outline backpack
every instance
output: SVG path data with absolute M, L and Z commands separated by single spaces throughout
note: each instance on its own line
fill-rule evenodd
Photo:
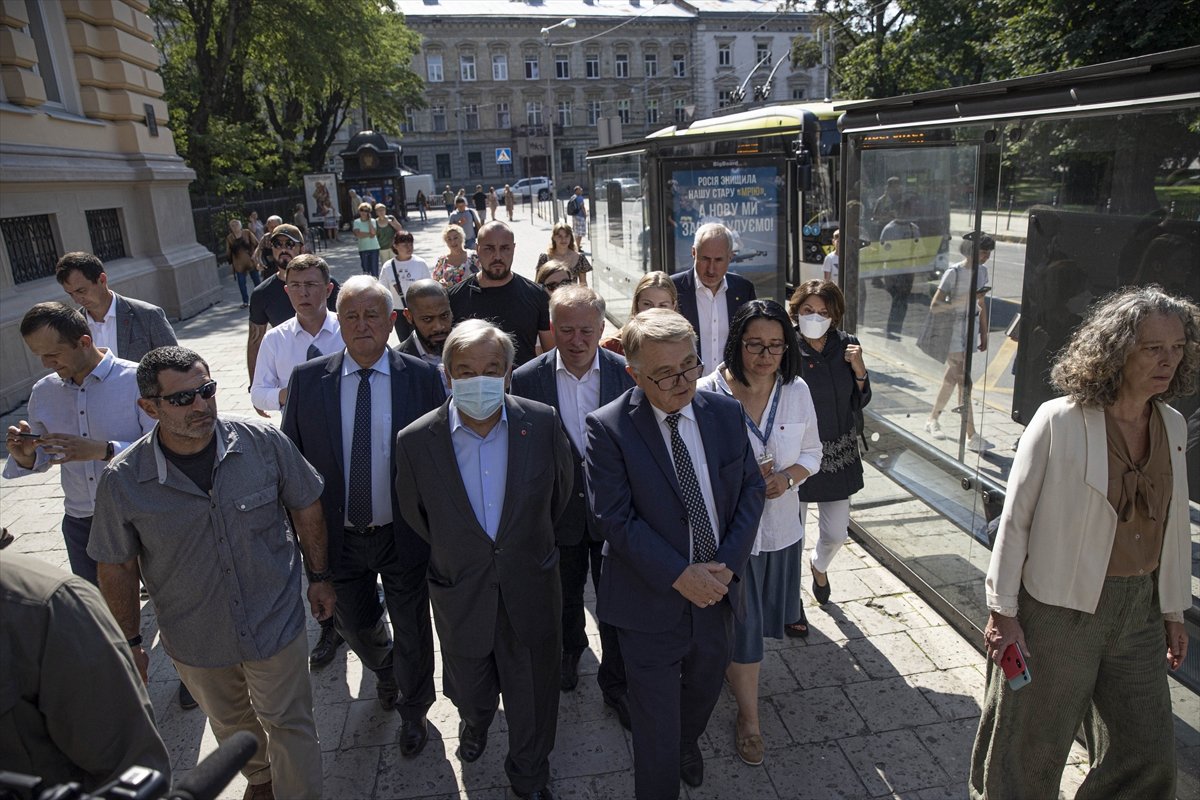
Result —
M 567 214 L 570 216 L 574 216 L 578 215 L 578 205 L 576 200 L 573 196 L 567 205 Z

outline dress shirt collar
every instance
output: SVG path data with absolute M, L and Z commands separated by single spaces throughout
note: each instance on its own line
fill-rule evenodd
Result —
M 414 331 L 414 340 L 419 357 L 423 359 L 430 355 L 424 346 L 419 335 Z
M 556 373 L 561 372 L 573 379 L 581 381 L 586 381 L 591 375 L 599 372 L 600 368 L 600 362 L 599 349 L 595 352 L 592 366 L 586 375 L 582 378 L 575 378 L 574 374 L 567 368 L 562 359 L 560 350 L 555 349 Z
M 321 327 L 313 337 L 315 339 L 319 337 L 323 332 L 328 332 L 336 334 L 340 333 L 337 317 L 335 313 L 326 309 L 326 314 Z M 300 322 L 298 315 L 291 320 L 294 324 L 293 336 L 297 336 L 301 333 L 307 333 Z
M 98 381 L 103 381 L 110 375 L 115 364 L 115 358 L 107 348 L 101 350 L 102 354 L 102 358 L 95 368 L 83 379 L 86 381 L 93 378 Z M 71 378 L 61 378 L 56 375 L 55 378 L 61 382 L 64 386 L 72 388 L 77 388 L 82 384 L 75 384 Z
M 461 416 L 452 397 L 448 409 L 448 420 L 452 436 L 461 428 L 465 429 L 474 436 L 481 439 L 476 432 L 465 425 L 462 421 Z M 502 403 L 501 408 L 501 416 L 497 423 L 497 426 L 493 428 L 493 432 L 502 425 L 507 426 L 507 403 Z
M 110 291 L 110 300 L 108 308 L 100 324 L 107 324 L 115 319 L 116 315 L 117 299 L 116 293 Z
M 698 273 L 694 267 L 695 291 L 698 296 L 702 294 L 706 297 L 714 298 L 722 294 L 726 291 L 728 285 L 727 278 L 723 276 L 720 284 L 716 292 L 711 292 L 702 282 Z
M 677 412 L 690 421 L 696 424 L 696 418 L 694 412 L 693 404 L 689 402 L 688 404 Z M 651 406 L 657 421 L 660 426 L 665 426 L 668 413 L 651 404 Z
M 220 463 L 228 451 L 239 451 L 237 434 L 235 429 L 222 423 L 219 418 L 214 423 L 214 435 L 216 439 L 216 463 Z M 159 424 L 156 424 L 150 435 L 150 440 L 154 455 L 158 483 L 165 485 L 167 481 L 167 460 L 162 450 L 158 435 Z
M 347 351 L 343 351 L 343 362 L 341 374 L 344 377 L 357 373 L 360 368 L 357 362 L 351 357 Z M 376 371 L 385 375 L 390 375 L 390 368 L 389 351 L 386 347 L 384 352 L 371 368 Z

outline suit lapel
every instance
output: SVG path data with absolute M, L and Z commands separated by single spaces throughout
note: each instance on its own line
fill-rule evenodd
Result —
M 1082 406 L 1086 437 L 1086 457 L 1085 482 L 1103 496 L 1107 497 L 1108 487 L 1108 454 L 1106 427 L 1103 409 Z
M 600 375 L 599 404 L 603 406 L 615 399 L 623 392 L 621 380 L 622 367 L 604 354 L 608 351 L 600 350 Z
M 529 468 L 529 457 L 531 424 L 525 417 L 524 411 L 517 403 L 506 398 L 505 402 L 508 420 L 507 428 L 508 442 L 506 488 L 501 517 L 497 530 L 497 542 L 504 536 L 518 505 L 518 499 L 514 494 L 514 486 L 520 486 Z
M 556 373 L 557 369 L 557 355 L 556 350 L 552 350 L 546 356 L 538 367 L 538 372 L 542 386 L 543 397 L 547 398 L 545 403 L 559 409 Z
M 651 405 L 642 391 L 638 389 L 631 397 L 632 408 L 629 412 L 635 427 L 643 439 L 657 465 L 667 478 L 674 491 L 682 503 L 683 495 L 674 468 L 673 462 L 668 452 Z
M 343 456 L 341 422 L 340 382 L 344 351 L 335 354 L 328 362 L 325 373 L 320 380 L 325 414 L 325 426 L 329 436 L 329 445 L 337 464 L 339 474 L 346 474 Z
M 119 295 L 114 293 L 113 302 L 115 306 L 115 318 L 118 353 L 129 353 L 132 345 L 133 313 L 131 306 Z
M 434 422 L 428 429 L 429 436 L 428 443 L 429 458 L 440 477 L 440 484 L 442 491 L 440 501 L 448 504 L 459 511 L 471 531 L 491 541 L 486 532 L 478 522 L 464 485 L 454 451 L 448 416 L 449 399 L 439 409 Z

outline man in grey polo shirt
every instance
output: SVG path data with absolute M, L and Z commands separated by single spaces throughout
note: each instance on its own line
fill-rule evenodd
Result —
M 139 406 L 158 423 L 153 431 L 113 459 L 100 477 L 89 554 L 99 563 L 100 590 L 133 650 L 134 659 L 145 681 L 148 657 L 141 645 L 138 583 L 141 578 L 155 604 L 162 643 L 210 721 L 218 742 L 243 729 L 259 738 L 259 750 L 243 770 L 250 784 L 246 798 L 316 798 L 321 796 L 322 767 L 308 675 L 299 558 L 285 512 L 289 512 L 308 567 L 308 597 L 314 617 L 321 620 L 332 614 L 336 596 L 327 569 L 326 534 L 320 501 L 322 479 L 281 432 L 266 424 L 219 419 L 208 364 L 192 350 L 169 346 L 149 352 L 138 367 Z

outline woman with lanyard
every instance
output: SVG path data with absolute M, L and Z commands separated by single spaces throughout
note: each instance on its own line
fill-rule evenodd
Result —
M 828 281 L 811 280 L 798 287 L 789 302 L 790 316 L 796 321 L 800 335 L 800 373 L 811 390 L 818 413 L 817 421 L 823 452 L 820 469 L 799 491 L 801 524 L 803 525 L 809 503 L 816 503 L 818 512 L 818 540 L 814 546 L 811 564 L 813 596 L 821 606 L 830 600 L 831 588 L 826 574 L 833 558 L 847 538 L 851 495 L 863 488 L 863 469 L 857 443 L 857 418 L 871 397 L 870 383 L 858 339 L 839 328 L 845 309 L 844 297 L 837 285 Z M 809 632 L 803 613 L 788 629 L 789 635 L 803 637 Z
M 758 678 L 764 651 L 763 636 L 782 640 L 786 624 L 800 613 L 799 594 L 803 528 L 796 524 L 800 505 L 795 489 L 820 465 L 821 447 L 811 395 L 800 375 L 798 338 L 783 307 L 774 301 L 753 300 L 742 306 L 731 321 L 722 363 L 697 388 L 731 395 L 742 404 L 749 440 L 766 482 L 766 500 L 752 554 L 742 581 L 745 588 L 745 620 L 735 623 L 733 659 L 726 673 L 738 706 L 735 735 L 737 753 L 747 765 L 762 764 L 765 750 L 758 715 Z

